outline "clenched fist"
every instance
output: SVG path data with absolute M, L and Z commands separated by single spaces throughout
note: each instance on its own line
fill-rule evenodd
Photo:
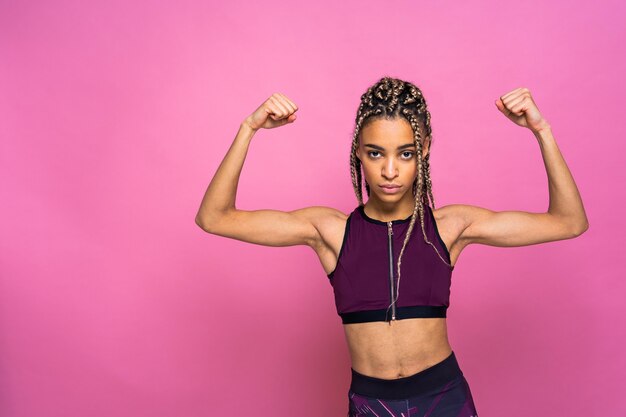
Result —
M 255 131 L 261 128 L 269 129 L 281 126 L 295 121 L 297 117 L 294 113 L 298 110 L 298 107 L 288 98 L 283 94 L 277 92 L 273 94 L 263 103 L 249 116 L 245 119 L 244 123 L 248 124 Z
M 527 88 L 520 87 L 505 94 L 495 101 L 496 106 L 505 116 L 518 125 L 524 127 L 528 128 L 535 133 L 542 129 L 550 127 L 548 122 L 544 119 L 532 98 L 530 92 Z

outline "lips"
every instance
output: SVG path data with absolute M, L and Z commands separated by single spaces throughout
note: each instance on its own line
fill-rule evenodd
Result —
M 381 185 L 382 188 L 393 189 L 398 188 L 401 186 L 393 184 L 395 185 Z

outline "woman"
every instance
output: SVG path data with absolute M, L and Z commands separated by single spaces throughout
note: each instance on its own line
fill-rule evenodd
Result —
M 272 129 L 295 121 L 297 106 L 283 94 L 275 93 L 241 123 L 238 134 L 205 193 L 195 221 L 204 230 L 213 234 L 269 246 L 309 245 L 316 252 L 333 288 L 338 313 L 342 319 L 350 353 L 352 378 L 348 395 L 348 416 L 438 416 L 472 417 L 478 416 L 469 387 L 447 339 L 446 310 L 449 305 L 451 274 L 462 249 L 473 243 L 497 246 L 521 246 L 577 237 L 589 227 L 578 190 L 552 135 L 550 126 L 540 113 L 527 88 L 517 88 L 496 100 L 497 109 L 517 125 L 530 129 L 539 143 L 549 179 L 549 210 L 544 213 L 513 211 L 496 212 L 477 206 L 454 204 L 435 209 L 429 166 L 431 139 L 430 115 L 422 91 L 411 83 L 385 76 L 363 93 L 358 111 L 350 157 L 352 181 L 359 205 L 348 215 L 334 208 L 315 206 L 287 212 L 272 210 L 247 211 L 236 209 L 235 202 L 238 180 L 249 144 L 258 128 Z M 362 199 L 363 178 L 368 198 L 366 205 Z

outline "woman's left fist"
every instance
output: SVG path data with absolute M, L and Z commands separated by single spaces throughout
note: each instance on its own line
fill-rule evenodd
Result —
M 524 127 L 528 128 L 535 133 L 544 128 L 550 128 L 549 124 L 541 115 L 537 106 L 531 96 L 530 91 L 526 88 L 520 87 L 505 94 L 495 101 L 497 108 L 508 118 L 518 125 Z

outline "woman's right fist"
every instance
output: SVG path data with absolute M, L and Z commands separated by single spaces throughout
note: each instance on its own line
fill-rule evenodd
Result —
M 269 129 L 281 126 L 296 121 L 296 116 L 294 113 L 299 109 L 291 100 L 281 93 L 276 92 L 263 103 L 249 116 L 244 121 L 255 131 L 261 128 Z

